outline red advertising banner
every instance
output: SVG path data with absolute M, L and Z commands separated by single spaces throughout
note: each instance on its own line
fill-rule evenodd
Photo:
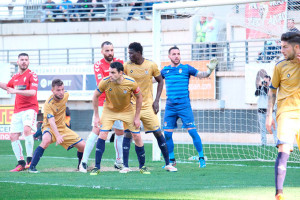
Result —
M 285 29 L 284 24 L 286 17 L 286 9 L 287 5 L 286 1 L 267 1 L 269 2 L 254 3 L 246 4 L 245 13 L 245 27 L 247 27 L 246 32 L 246 39 L 257 39 L 268 38 L 281 35 Z
M 0 106 L 0 140 L 10 140 L 9 136 L 10 130 L 11 118 L 14 110 L 14 106 L 10 105 L 6 106 Z
M 190 99 L 194 100 L 201 99 L 215 99 L 215 71 L 213 71 L 213 73 L 207 78 L 200 79 L 193 76 L 191 76 L 189 86 L 190 95 Z M 207 71 L 207 69 L 206 64 L 210 61 L 206 60 L 204 61 L 183 61 L 180 63 L 184 64 L 188 64 L 192 66 L 200 71 Z M 165 84 L 161 95 L 161 99 L 166 99 L 166 91 Z M 161 63 L 162 68 L 171 64 L 168 62 L 161 62 Z

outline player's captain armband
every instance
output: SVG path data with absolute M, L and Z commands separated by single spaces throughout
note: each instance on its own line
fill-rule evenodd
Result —
M 48 119 L 54 117 L 52 114 L 47 114 L 47 117 Z
M 137 89 L 132 92 L 135 94 L 136 94 L 140 92 L 140 88 L 138 86 Z

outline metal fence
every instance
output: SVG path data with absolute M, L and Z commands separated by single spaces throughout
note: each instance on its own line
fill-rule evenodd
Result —
M 135 20 L 152 19 L 152 9 L 153 3 L 164 3 L 175 2 L 173 1 L 169 1 L 157 0 L 152 2 L 150 1 L 140 1 L 118 0 L 106 0 L 96 3 L 76 3 L 78 0 L 69 0 L 64 3 L 62 0 L 51 0 L 56 4 L 51 4 L 44 0 L 17 0 L 1 0 L 0 7 L 0 20 L 2 23 L 15 21 L 28 23 L 31 22 L 44 22 L 67 21 L 89 21 L 108 20 L 106 21 L 115 20 L 129 20 L 133 19 Z M 192 0 L 185 0 L 190 1 Z
M 274 60 L 278 60 L 281 56 L 279 43 L 275 40 L 250 40 L 248 41 L 231 41 L 233 42 L 226 41 L 215 43 L 200 43 L 176 44 L 180 48 L 181 52 L 182 60 L 207 60 L 213 57 L 217 57 L 219 61 L 218 71 L 226 71 L 239 70 L 245 66 L 245 64 L 259 62 L 265 63 Z M 24 52 L 29 53 L 31 64 L 38 65 L 60 65 L 71 64 L 75 65 L 80 64 L 92 64 L 98 61 L 102 56 L 100 47 L 94 48 L 76 48 L 54 49 L 32 49 L 10 50 L 0 50 L 0 62 L 10 63 L 15 64 L 19 53 Z M 114 46 L 115 57 L 128 61 L 128 51 L 127 47 Z M 161 61 L 169 61 L 168 56 L 168 49 L 175 44 L 165 44 L 162 46 L 161 57 Z M 152 46 L 144 46 L 143 56 L 148 59 L 152 59 Z

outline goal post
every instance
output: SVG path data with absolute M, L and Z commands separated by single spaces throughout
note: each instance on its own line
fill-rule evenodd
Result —
M 203 71 L 205 64 L 213 57 L 217 57 L 219 64 L 218 68 L 210 85 L 191 78 L 189 87 L 191 102 L 197 130 L 202 139 L 205 156 L 210 160 L 272 160 L 276 159 L 277 151 L 272 136 L 267 134 L 267 145 L 261 143 L 261 138 L 257 116 L 256 99 L 252 90 L 255 85 L 251 82 L 255 75 L 252 69 L 262 68 L 271 76 L 276 56 L 271 56 L 273 60 L 258 61 L 258 53 L 263 49 L 267 49 L 269 40 L 274 43 L 279 39 L 281 34 L 287 30 L 287 19 L 292 15 L 298 17 L 288 9 L 288 1 L 236 0 L 202 0 L 194 1 L 153 4 L 152 28 L 153 60 L 162 67 L 169 63 L 167 50 L 172 46 L 177 45 L 181 51 L 181 62 L 190 64 Z M 219 21 L 220 28 L 218 34 L 222 39 L 215 42 L 207 41 L 196 42 L 193 38 L 195 23 L 202 16 L 208 17 L 213 11 L 215 19 Z M 181 129 L 181 123 L 174 132 L 174 151 L 176 160 L 183 161 L 193 160 L 199 156 L 186 129 Z M 154 138 L 153 143 L 153 160 L 160 160 L 162 156 Z M 299 150 L 295 148 L 290 160 L 294 162 L 300 162 Z M 163 117 L 166 98 L 164 94 L 160 103 L 161 117 Z M 178 34 L 168 30 L 177 25 Z M 214 94 L 210 95 L 208 91 L 210 86 Z M 274 49 L 272 55 L 279 51 Z M 248 96 L 252 97 L 248 102 Z

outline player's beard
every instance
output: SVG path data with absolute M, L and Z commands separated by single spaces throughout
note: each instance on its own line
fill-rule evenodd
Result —
M 286 56 L 286 60 L 288 61 L 296 59 L 295 58 L 295 54 L 296 56 L 295 51 L 293 48 L 293 52 L 291 54 Z
M 104 56 L 105 60 L 109 62 L 113 61 L 114 55 L 109 55 L 111 56 Z
M 170 61 L 176 66 L 180 64 L 180 60 L 179 59 L 175 59 Z
M 23 72 L 27 70 L 28 69 L 28 65 L 24 64 L 20 65 L 19 64 L 19 69 Z
M 64 95 L 63 94 L 61 98 L 59 95 L 54 95 L 57 100 L 59 100 L 63 99 Z

